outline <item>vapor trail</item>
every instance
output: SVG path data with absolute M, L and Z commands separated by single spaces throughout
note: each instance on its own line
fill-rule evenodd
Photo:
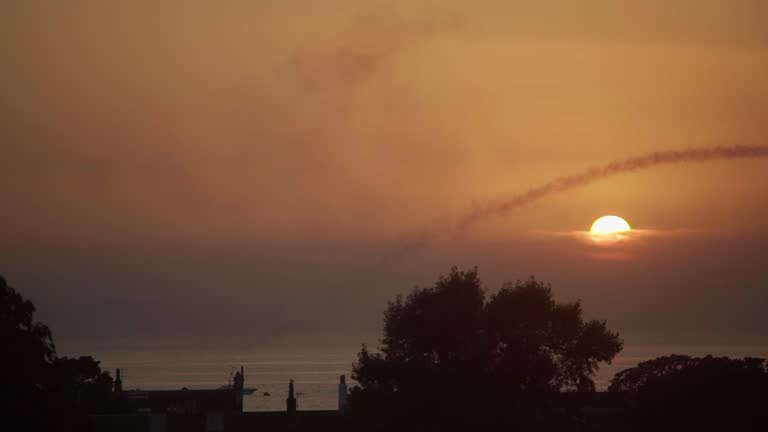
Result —
M 577 188 L 586 186 L 601 179 L 619 174 L 644 170 L 660 165 L 718 160 L 742 159 L 768 157 L 768 146 L 717 146 L 655 152 L 648 154 L 615 161 L 577 173 L 559 177 L 521 193 L 477 207 L 460 218 L 451 231 L 457 233 L 464 231 L 481 220 L 495 216 L 502 216 L 517 208 L 554 194 L 562 193 Z M 400 253 L 425 245 L 436 236 L 437 231 L 424 231 L 400 247 Z

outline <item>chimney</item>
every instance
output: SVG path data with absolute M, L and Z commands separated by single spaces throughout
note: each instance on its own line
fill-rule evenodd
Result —
M 294 383 L 292 379 L 289 382 L 289 392 L 287 400 L 286 399 L 287 405 L 287 410 L 288 416 L 292 418 L 295 417 L 297 408 L 297 401 L 294 394 Z
M 238 391 L 242 392 L 244 388 L 244 370 L 243 366 L 241 366 L 240 370 L 237 374 L 236 372 L 233 381 L 233 388 Z
M 240 372 L 235 373 L 233 387 L 232 387 L 235 392 L 235 406 L 236 410 L 242 412 L 243 408 L 244 388 L 244 368 L 241 364 Z
M 114 381 L 114 393 L 121 393 L 122 391 L 122 387 L 121 372 L 120 368 L 116 368 L 116 377 Z
M 345 381 L 345 375 L 342 374 L 340 377 L 340 382 L 338 386 L 338 411 L 345 411 L 347 407 L 347 391 L 348 393 L 347 385 Z

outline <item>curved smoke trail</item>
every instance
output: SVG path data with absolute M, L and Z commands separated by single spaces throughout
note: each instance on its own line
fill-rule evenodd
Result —
M 586 186 L 601 179 L 619 174 L 648 169 L 659 165 L 717 160 L 723 160 L 768 157 L 768 146 L 718 146 L 678 150 L 662 151 L 611 162 L 603 165 L 590 168 L 584 171 L 556 178 L 550 181 L 521 193 L 477 207 L 460 218 L 453 228 L 452 232 L 456 233 L 464 231 L 479 221 L 494 216 L 502 216 L 517 208 L 551 195 L 568 191 L 580 187 Z M 425 231 L 410 240 L 399 249 L 401 253 L 424 246 L 437 236 L 437 231 Z

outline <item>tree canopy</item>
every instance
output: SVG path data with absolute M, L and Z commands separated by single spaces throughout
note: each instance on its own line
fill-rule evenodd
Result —
M 627 413 L 627 424 L 635 425 L 638 430 L 740 430 L 744 431 L 763 430 L 768 421 L 768 363 L 764 359 L 754 358 L 735 359 L 709 356 L 698 358 L 681 355 L 670 355 L 642 362 L 636 367 L 619 372 L 612 381 L 608 391 L 629 393 L 635 402 Z
M 55 348 L 49 327 L 34 319 L 35 307 L 30 301 L 25 299 L 0 276 L 0 340 L 3 346 L 3 353 L 0 357 L 0 380 L 3 384 L 0 392 L 4 406 L 9 407 L 26 405 L 24 401 L 38 400 L 45 385 L 50 379 L 50 368 L 55 357 Z
M 612 392 L 636 392 L 642 388 L 650 381 L 667 377 L 675 372 L 693 365 L 700 360 L 686 355 L 669 355 L 641 362 L 637 366 L 620 371 L 613 377 L 609 386 L 608 390 Z
M 479 418 L 498 424 L 494 416 L 501 413 L 508 417 L 514 410 L 539 403 L 545 395 L 565 391 L 589 392 L 594 390 L 593 377 L 601 362 L 610 362 L 623 346 L 618 334 L 608 330 L 605 321 L 584 321 L 580 302 L 559 303 L 554 300 L 551 286 L 534 279 L 505 284 L 489 298 L 476 269 L 461 271 L 454 266 L 446 277 L 441 275 L 433 287 L 415 289 L 406 297 L 399 296 L 389 303 L 384 314 L 384 330 L 379 353 L 372 353 L 364 346 L 352 371 L 359 384 L 350 395 L 350 408 L 370 420 L 379 419 L 383 424 L 405 419 L 412 424 L 420 418 L 433 423 L 438 417 L 454 423 L 464 418 L 476 426 Z
M 110 374 L 101 370 L 99 362 L 89 356 L 75 358 L 57 357 L 51 331 L 45 324 L 35 320 L 35 306 L 12 287 L 0 275 L 0 339 L 4 347 L 0 359 L 0 404 L 12 414 L 10 418 L 23 425 L 25 430 L 82 430 L 88 424 L 82 413 L 87 412 L 102 412 L 110 409 L 112 382 Z

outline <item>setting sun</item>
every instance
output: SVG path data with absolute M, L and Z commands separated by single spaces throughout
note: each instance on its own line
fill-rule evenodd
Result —
M 627 232 L 631 230 L 630 226 L 627 221 L 622 218 L 617 216 L 610 215 L 598 218 L 592 225 L 590 229 L 591 234 L 596 235 L 594 234 L 600 235 L 622 233 Z

